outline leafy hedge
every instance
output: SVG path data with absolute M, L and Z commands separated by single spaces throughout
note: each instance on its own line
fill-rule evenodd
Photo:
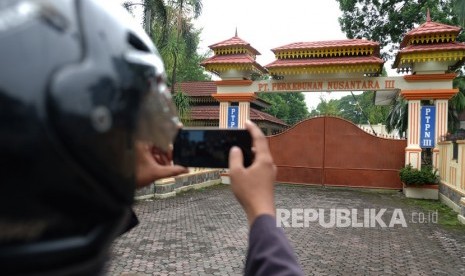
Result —
M 415 169 L 409 164 L 401 169 L 399 173 L 401 181 L 407 185 L 418 185 L 439 184 L 439 176 L 436 169 L 434 169 L 430 166 L 425 166 L 420 169 L 422 170 Z

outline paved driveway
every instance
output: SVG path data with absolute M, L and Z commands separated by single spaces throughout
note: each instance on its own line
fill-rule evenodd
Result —
M 277 207 L 291 214 L 287 222 L 292 225 L 292 209 L 297 220 L 295 226 L 302 224 L 302 218 L 298 216 L 301 208 L 310 210 L 314 216 L 320 208 L 324 213 L 324 222 L 312 221 L 304 228 L 284 228 L 307 275 L 465 275 L 465 228 L 447 228 L 435 223 L 434 214 L 411 205 L 399 192 L 376 192 L 355 190 L 327 189 L 319 187 L 292 186 L 278 185 L 276 193 Z M 108 275 L 127 275 L 127 271 L 139 275 L 241 275 L 245 260 L 248 230 L 245 215 L 229 189 L 229 186 L 220 185 L 202 191 L 188 192 L 174 198 L 140 202 L 136 204 L 135 210 L 139 217 L 141 224 L 130 232 L 124 235 L 115 242 L 111 260 L 106 269 Z M 360 227 L 322 227 L 331 222 L 331 209 L 348 210 L 353 222 Z M 402 226 L 403 218 L 407 227 Z M 340 220 L 342 226 L 347 221 Z M 389 228 L 389 222 L 395 225 Z M 384 222 L 386 227 L 379 226 Z

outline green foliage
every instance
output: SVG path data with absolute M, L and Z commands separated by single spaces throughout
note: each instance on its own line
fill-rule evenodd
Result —
M 177 108 L 178 113 L 180 118 L 183 123 L 186 123 L 190 118 L 190 113 L 189 115 L 190 107 L 190 97 L 181 90 L 179 89 L 173 96 L 173 101 Z
M 134 5 L 140 5 L 144 7 L 144 27 L 151 37 L 158 49 L 164 61 L 168 77 L 168 85 L 174 88 L 176 81 L 201 81 L 210 79 L 208 75 L 204 74 L 204 70 L 200 65 L 200 61 L 204 59 L 205 55 L 199 55 L 197 52 L 200 36 L 200 30 L 195 29 L 192 20 L 197 18 L 202 12 L 202 0 L 143 0 L 141 1 L 126 1 L 122 5 L 131 12 Z
M 205 55 L 201 55 L 194 53 L 188 57 L 184 57 L 182 62 L 178 64 L 177 73 L 177 82 L 198 81 L 206 81 L 211 80 L 211 76 L 205 73 L 205 71 L 202 66 L 198 65 L 208 57 Z
M 259 97 L 263 99 L 272 105 L 264 110 L 264 111 L 282 120 L 288 124 L 292 125 L 308 117 L 309 113 L 305 102 L 305 98 L 303 93 L 296 93 L 259 93 Z
M 460 25 L 465 26 L 465 0 L 431 0 L 419 1 L 397 0 L 338 0 L 342 14 L 339 20 L 341 28 L 346 34 L 348 38 L 364 38 L 376 41 L 380 43 L 382 55 L 385 59 L 392 58 L 399 48 L 400 43 L 406 33 L 426 21 L 426 13 L 429 8 L 432 21 L 438 22 L 450 25 Z M 462 72 L 459 71 L 460 77 L 454 80 L 454 87 L 458 87 L 460 91 L 456 96 L 449 101 L 448 126 L 450 132 L 455 131 L 459 125 L 458 114 L 465 109 L 465 81 Z M 401 134 L 407 129 L 407 115 L 408 107 L 405 101 L 399 98 L 394 101 L 386 122 L 387 130 L 398 129 Z M 465 41 L 465 33 L 464 32 L 456 39 L 459 41 Z
M 315 116 L 338 116 L 340 115 L 339 102 L 340 100 L 333 99 L 327 100 L 322 96 L 320 98 L 320 102 L 315 109 L 314 109 L 310 112 L 310 116 L 314 117 Z
M 439 183 L 439 177 L 437 173 L 437 170 L 433 170 L 431 166 L 422 166 L 421 170 L 415 169 L 409 164 L 401 169 L 399 173 L 401 181 L 407 185 L 420 185 L 435 184 Z
M 310 116 L 327 115 L 342 117 L 356 124 L 364 124 L 369 123 L 373 124 L 384 123 L 389 111 L 389 108 L 385 106 L 378 106 L 374 105 L 374 92 L 366 91 L 359 95 L 348 95 L 338 99 L 327 100 L 323 97 L 320 97 L 320 102 L 315 109 L 311 110 Z
M 390 132 L 397 129 L 401 135 L 407 131 L 408 125 L 408 106 L 407 101 L 402 98 L 403 97 L 398 96 L 389 107 L 390 109 L 385 121 L 386 128 L 388 132 Z
M 465 0 L 455 0 L 454 3 L 454 9 L 458 18 L 458 20 L 459 24 L 463 27 L 465 27 Z
M 374 103 L 374 98 L 375 94 L 370 91 L 366 91 L 359 95 L 349 95 L 344 97 L 339 100 L 339 108 L 341 112 L 340 116 L 357 124 L 362 124 L 369 123 L 373 124 L 384 123 L 389 111 L 389 108 L 385 106 L 376 106 Z
M 406 32 L 426 21 L 426 10 L 430 9 L 431 20 L 451 25 L 459 25 L 459 14 L 464 11 L 456 9 L 465 4 L 456 4 L 456 2 L 464 2 L 460 0 L 428 0 L 422 1 L 400 0 L 338 0 L 342 15 L 339 20 L 342 31 L 345 32 L 348 38 L 364 38 L 380 42 L 383 58 L 392 58 Z M 464 41 L 465 35 L 463 33 L 457 40 Z

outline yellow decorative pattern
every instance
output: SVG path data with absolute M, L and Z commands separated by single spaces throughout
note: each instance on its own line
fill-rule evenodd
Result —
M 269 74 L 282 75 L 287 75 L 310 74 L 340 73 L 342 72 L 347 73 L 381 73 L 382 67 L 378 65 L 372 64 L 362 64 L 358 65 L 342 65 L 326 66 L 304 67 L 290 67 L 272 68 L 268 68 Z
M 243 54 L 247 54 L 255 59 L 255 54 L 252 53 L 249 49 L 242 47 L 229 47 L 227 48 L 223 48 L 215 49 L 214 52 L 215 55 L 226 55 Z
M 373 47 L 355 47 L 353 48 L 336 48 L 314 49 L 309 49 L 287 50 L 281 50 L 277 51 L 275 55 L 277 59 L 307 58 L 319 58 L 330 57 L 353 56 L 362 56 L 371 55 L 375 52 Z
M 256 68 L 254 65 L 250 64 L 208 64 L 205 66 L 205 70 L 210 71 L 216 73 L 223 72 L 231 70 L 246 71 L 252 71 L 261 74 L 263 74 L 263 72 Z
M 423 52 L 409 53 L 405 53 L 401 54 L 400 59 L 400 64 L 420 62 L 437 61 L 454 61 L 454 60 L 458 61 L 465 57 L 465 51 L 440 51 L 436 52 Z
M 429 34 L 421 36 L 415 36 L 410 39 L 407 45 L 417 44 L 436 43 L 442 43 L 455 42 L 456 40 L 456 35 L 451 33 L 442 33 L 444 34 L 439 34 L 433 35 L 435 34 Z

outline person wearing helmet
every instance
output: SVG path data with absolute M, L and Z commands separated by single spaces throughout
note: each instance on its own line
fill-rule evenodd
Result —
M 157 179 L 178 175 L 187 172 L 186 168 L 172 165 L 170 159 L 170 146 L 181 125 L 167 89 L 163 63 L 151 40 L 123 9 L 107 1 L 89 0 L 2 0 L 0 5 L 0 166 L 2 173 L 0 200 L 0 274 L 5 275 L 94 275 L 100 273 L 112 241 L 130 226 L 135 188 L 146 185 Z M 282 271 L 300 271 L 290 247 L 281 230 L 269 225 L 274 221 L 273 183 L 276 170 L 263 135 L 254 124 L 248 122 L 247 127 L 252 134 L 257 157 L 250 168 L 242 168 L 240 149 L 233 148 L 230 155 L 232 190 L 245 210 L 252 229 L 246 273 L 258 274 L 272 267 L 280 267 Z M 267 233 L 257 237 L 257 231 L 272 227 Z M 270 238 L 274 244 L 270 251 Z

